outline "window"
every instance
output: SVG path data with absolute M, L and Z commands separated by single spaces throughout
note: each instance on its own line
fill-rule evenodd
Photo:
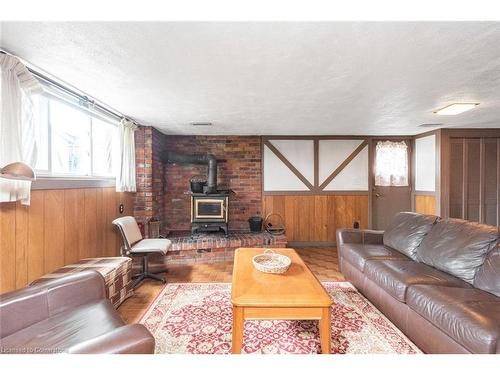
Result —
M 116 168 L 118 147 L 118 125 L 112 120 L 106 121 L 88 112 L 84 109 L 50 96 L 39 96 L 35 103 L 35 128 L 37 144 L 37 160 L 35 168 L 38 174 L 43 176 L 102 177 L 114 177 Z
M 378 142 L 376 146 L 375 165 L 375 186 L 408 186 L 408 147 L 404 141 L 398 142 L 385 141 L 383 142 Z

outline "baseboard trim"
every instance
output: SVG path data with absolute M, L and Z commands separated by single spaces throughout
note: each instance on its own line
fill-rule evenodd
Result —
M 287 247 L 334 247 L 336 246 L 336 242 L 334 241 L 290 241 L 287 243 Z

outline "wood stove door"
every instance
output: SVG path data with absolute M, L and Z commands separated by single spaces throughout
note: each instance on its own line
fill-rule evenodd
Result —
M 226 221 L 226 198 L 195 198 L 194 203 L 194 208 L 193 217 L 194 221 L 198 220 L 209 221 L 215 220 L 216 221 Z

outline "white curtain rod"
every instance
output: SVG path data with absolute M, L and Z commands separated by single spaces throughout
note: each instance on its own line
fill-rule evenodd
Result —
M 80 102 L 88 104 L 102 112 L 107 114 L 119 120 L 124 118 L 133 122 L 136 123 L 135 121 L 111 109 L 104 105 L 99 103 L 85 95 L 81 94 L 70 88 L 41 73 L 35 69 L 27 65 L 27 69 L 38 79 L 42 81 L 46 85 L 51 86 L 66 93 L 67 94 L 75 98 Z M 1 48 L 0 49 L 0 53 L 18 57 Z

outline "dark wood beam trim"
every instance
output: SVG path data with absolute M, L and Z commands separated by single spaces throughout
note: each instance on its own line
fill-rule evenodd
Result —
M 441 175 L 441 132 L 436 130 L 435 135 L 435 153 L 436 157 L 435 162 L 435 176 L 436 208 L 436 215 L 442 216 L 441 188 L 442 184 Z
M 282 195 L 285 196 L 302 196 L 307 195 L 311 196 L 328 195 L 333 195 L 348 196 L 352 195 L 361 196 L 369 196 L 369 191 L 348 191 L 344 190 L 332 191 L 315 191 L 317 192 L 309 191 L 302 191 L 296 190 L 298 191 L 264 191 L 262 196 L 278 196 Z
M 317 139 L 314 139 L 314 187 L 317 188 L 319 184 L 319 139 L 315 138 Z
M 462 142 L 463 147 L 462 154 L 462 193 L 462 219 L 466 220 L 468 216 L 468 188 L 467 184 L 468 178 L 468 144 L 467 140 L 463 137 Z
M 268 147 L 292 172 L 293 173 L 304 183 L 309 190 L 314 191 L 315 189 L 313 185 L 292 165 L 280 151 L 267 140 L 264 140 L 264 145 Z
M 375 153 L 373 139 L 368 137 L 367 141 L 368 145 L 368 177 L 368 229 L 373 229 L 373 201 L 374 179 L 374 165 Z
M 497 194 L 496 198 L 497 210 L 497 226 L 500 227 L 500 137 L 498 138 L 497 139 Z
M 479 222 L 484 224 L 486 219 L 485 216 L 485 138 L 480 138 L 480 162 L 479 193 Z
M 409 181 L 410 186 L 411 204 L 411 210 L 412 212 L 416 212 L 416 193 L 415 189 L 416 185 L 416 153 L 414 152 L 410 152 L 411 161 L 411 165 L 409 169 L 410 174 Z M 415 144 L 416 138 L 414 137 L 411 141 L 412 145 L 412 149 L 416 149 Z
M 466 128 L 462 129 L 443 129 L 449 137 L 454 138 L 479 138 L 483 137 L 490 138 L 496 138 L 500 136 L 500 129 L 496 128 L 479 128 L 475 129 L 471 128 Z
M 436 196 L 436 192 L 434 191 L 424 191 L 416 190 L 413 192 L 415 196 Z
M 334 172 L 327 177 L 323 183 L 319 186 L 319 190 L 323 190 L 354 158 L 365 148 L 368 144 L 367 140 L 364 140 L 343 162 L 336 168 Z

